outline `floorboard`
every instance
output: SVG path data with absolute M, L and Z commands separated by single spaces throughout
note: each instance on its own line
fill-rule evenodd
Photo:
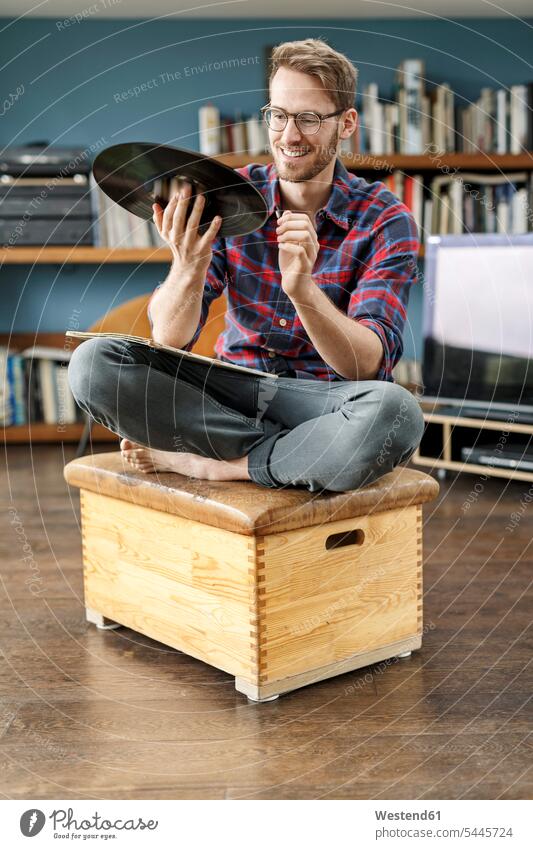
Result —
M 476 475 L 452 474 L 441 483 L 440 498 L 424 506 L 424 640 L 422 650 L 408 659 L 382 663 L 301 689 L 269 704 L 253 705 L 235 691 L 232 677 L 127 629 L 102 633 L 85 622 L 77 490 L 69 490 L 62 476 L 63 465 L 74 456 L 74 446 L 38 445 L 33 447 L 8 445 L 2 483 L 0 662 L 0 793 L 3 798 L 270 799 L 524 799 L 533 796 L 532 663 L 533 503 L 528 483 L 490 479 L 481 483 Z M 94 446 L 94 452 L 111 450 L 109 445 Z

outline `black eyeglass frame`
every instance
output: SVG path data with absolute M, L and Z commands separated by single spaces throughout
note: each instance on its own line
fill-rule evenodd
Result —
M 320 131 L 323 121 L 329 118 L 342 114 L 346 109 L 341 109 L 331 113 L 323 115 L 313 110 L 304 110 L 298 113 L 289 113 L 285 110 L 279 107 L 274 107 L 270 104 L 265 104 L 260 111 L 270 130 L 271 128 L 266 117 L 265 111 L 274 109 L 285 114 L 285 123 L 282 129 L 272 131 L 275 132 L 283 132 L 283 131 L 287 125 L 289 117 L 294 118 L 297 127 L 303 135 L 314 135 Z M 302 131 L 298 123 L 298 118 L 302 115 L 313 115 L 318 119 L 319 123 L 318 128 L 311 133 Z

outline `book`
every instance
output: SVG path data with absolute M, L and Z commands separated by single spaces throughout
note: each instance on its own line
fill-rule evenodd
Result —
M 413 202 L 412 211 L 415 221 L 420 232 L 422 231 L 423 219 L 423 204 L 424 184 L 422 175 L 413 175 L 412 179 L 413 181 Z
M 188 359 L 206 363 L 219 367 L 240 371 L 258 376 L 278 378 L 276 374 L 238 365 L 170 346 L 159 343 L 152 339 L 128 334 L 109 332 L 96 332 L 67 330 L 65 335 L 77 338 L 86 339 L 98 337 L 112 338 L 121 340 L 134 342 L 171 353 L 178 354 Z
M 57 404 L 55 384 L 54 361 L 45 359 L 38 359 L 38 369 L 41 388 L 41 397 L 43 408 L 43 416 L 45 424 L 54 424 L 58 422 L 57 413 Z
M 70 360 L 71 354 L 70 350 L 50 346 L 40 345 L 35 345 L 25 349 L 21 352 L 22 356 L 28 359 L 48 359 L 66 362 Z
M 25 363 L 27 394 L 27 420 L 32 423 L 44 421 L 44 417 L 41 388 L 38 371 L 38 361 L 31 358 L 26 358 Z
M 8 351 L 5 361 L 3 379 L 4 413 L 3 423 L 8 425 L 15 424 L 15 401 L 14 394 L 13 371 L 13 361 L 12 354 Z
M 55 386 L 57 398 L 57 422 L 62 425 L 75 423 L 77 420 L 77 407 L 69 385 L 66 364 L 54 363 L 54 368 Z
M 235 120 L 232 126 L 233 153 L 242 154 L 247 152 L 247 142 L 245 130 L 246 126 L 243 121 L 242 116 L 240 111 L 236 111 Z
M 397 84 L 400 97 L 399 101 L 401 109 L 401 123 L 402 153 L 411 154 L 417 154 L 423 152 L 422 122 L 424 87 L 424 62 L 420 59 L 407 59 L 399 64 L 397 71 Z
M 431 221 L 427 218 L 425 209 L 423 226 L 426 231 L 430 229 L 433 234 L 472 232 L 485 233 L 503 232 L 526 233 L 530 225 L 528 218 L 528 192 L 531 193 L 532 181 L 527 172 L 516 172 L 497 174 L 485 174 L 473 172 L 461 172 L 460 174 L 442 175 L 432 179 L 429 186 L 430 195 L 435 201 L 431 208 Z
M 158 232 L 153 220 L 143 220 L 107 197 L 91 175 L 90 194 L 92 217 L 93 243 L 95 247 L 108 247 L 132 249 L 139 248 L 143 249 L 159 245 L 161 241 L 153 237 L 153 231 Z
M 499 154 L 505 154 L 507 151 L 507 143 L 509 128 L 509 104 L 506 89 L 498 89 L 496 93 L 497 112 L 496 131 L 496 145 L 495 152 Z
M 373 82 L 365 86 L 362 93 L 364 105 L 363 108 L 363 122 L 365 129 L 368 147 L 368 151 L 372 154 L 381 154 L 383 151 L 384 140 L 383 135 L 384 128 L 383 123 L 384 117 L 383 110 L 383 106 L 378 99 L 378 84 Z
M 249 153 L 253 155 L 258 155 L 264 153 L 268 145 L 268 141 L 263 132 L 263 122 L 254 116 L 252 116 L 247 121 L 247 136 L 249 149 Z
M 527 129 L 528 125 L 527 108 L 527 85 L 513 85 L 510 91 L 510 152 L 513 154 L 520 154 L 527 148 Z
M 219 141 L 220 114 L 218 109 L 213 103 L 207 103 L 200 108 L 198 113 L 199 131 L 200 152 L 209 156 L 215 155 L 221 152 Z
M 23 357 L 19 352 L 14 352 L 10 357 L 12 364 L 13 396 L 14 410 L 13 408 L 14 417 L 13 424 L 26 424 L 26 392 L 25 369 L 24 365 L 25 361 Z

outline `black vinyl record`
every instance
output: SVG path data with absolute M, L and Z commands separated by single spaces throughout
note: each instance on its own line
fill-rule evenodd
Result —
M 184 179 L 193 185 L 187 213 L 192 210 L 195 193 L 204 193 L 206 200 L 198 232 L 203 233 L 217 214 L 223 217 L 218 235 L 223 237 L 244 235 L 260 228 L 267 220 L 267 205 L 263 196 L 250 181 L 232 169 L 198 152 L 150 143 L 133 142 L 109 147 L 98 154 L 93 164 L 93 174 L 96 181 L 108 197 L 134 214 L 146 220 L 153 219 L 152 203 L 157 202 L 164 208 Z

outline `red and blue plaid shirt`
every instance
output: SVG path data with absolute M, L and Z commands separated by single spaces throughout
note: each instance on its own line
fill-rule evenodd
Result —
M 411 284 L 417 281 L 418 232 L 410 211 L 381 181 L 371 183 L 349 172 L 337 158 L 329 201 L 316 215 L 317 235 L 320 247 L 312 275 L 314 281 L 344 314 L 374 331 L 383 343 L 384 356 L 376 379 L 394 382 L 392 370 L 403 352 L 402 336 Z M 211 302 L 225 291 L 228 305 L 224 332 L 219 335 L 215 348 L 216 358 L 267 372 L 288 373 L 299 378 L 330 380 L 345 379 L 323 360 L 313 345 L 291 301 L 282 289 L 276 235 L 276 209 L 282 209 L 275 165 L 252 164 L 236 170 L 252 182 L 265 197 L 268 208 L 268 219 L 263 227 L 245 236 L 217 238 L 213 244 L 213 256 L 205 281 L 200 321 L 193 338 L 183 348 L 189 351 L 195 343 L 206 321 Z

